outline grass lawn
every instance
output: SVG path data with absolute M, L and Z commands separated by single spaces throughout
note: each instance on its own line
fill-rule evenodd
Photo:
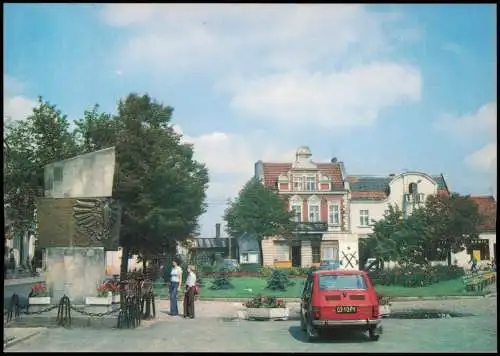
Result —
M 271 291 L 265 288 L 267 283 L 267 279 L 256 277 L 234 277 L 230 280 L 235 288 L 224 290 L 213 290 L 208 287 L 211 285 L 209 277 L 204 279 L 205 284 L 200 291 L 200 297 L 213 298 L 250 298 L 259 294 L 271 296 L 295 298 L 300 297 L 303 287 L 304 279 L 300 278 L 290 278 L 295 284 L 289 287 L 286 291 L 280 292 Z M 417 288 L 408 288 L 400 286 L 375 286 L 376 291 L 380 294 L 392 297 L 427 297 L 450 296 L 479 295 L 484 295 L 489 292 L 466 292 L 463 283 L 461 279 L 447 281 L 438 283 L 430 286 Z M 168 297 L 168 292 L 167 288 L 155 283 L 154 293 L 161 297 Z

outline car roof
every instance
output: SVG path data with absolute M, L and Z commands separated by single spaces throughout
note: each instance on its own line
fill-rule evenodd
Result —
M 320 270 L 312 272 L 313 275 L 365 275 L 366 273 L 365 271 L 353 270 Z

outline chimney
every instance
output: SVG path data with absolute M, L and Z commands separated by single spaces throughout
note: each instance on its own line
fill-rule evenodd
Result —
M 222 237 L 221 236 L 221 225 L 220 223 L 216 223 L 215 225 L 216 233 L 215 237 L 218 238 Z

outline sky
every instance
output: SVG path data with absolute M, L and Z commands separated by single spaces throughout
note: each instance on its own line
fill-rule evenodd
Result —
M 450 190 L 463 194 L 483 195 L 496 194 L 497 145 L 496 136 L 497 101 L 496 96 L 496 9 L 494 4 L 354 5 L 330 4 L 97 4 L 4 4 L 4 116 L 20 121 L 29 114 L 39 95 L 57 106 L 73 120 L 80 118 L 85 110 L 98 103 L 103 111 L 115 112 L 118 100 L 132 92 L 148 94 L 164 104 L 175 107 L 172 123 L 186 142 L 194 143 L 196 159 L 208 165 L 211 180 L 207 195 L 208 212 L 200 219 L 201 237 L 214 237 L 216 223 L 221 222 L 227 199 L 234 197 L 253 173 L 255 161 L 292 162 L 297 146 L 308 145 L 316 162 L 329 161 L 333 156 L 344 162 L 348 174 L 386 175 L 410 170 L 444 175 Z

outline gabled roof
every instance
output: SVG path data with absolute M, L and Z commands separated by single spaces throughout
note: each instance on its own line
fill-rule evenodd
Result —
M 264 162 L 262 163 L 264 178 L 264 182 L 266 186 L 275 187 L 278 178 L 281 174 L 285 174 L 292 169 L 292 163 L 276 163 Z M 330 178 L 332 183 L 332 190 L 343 190 L 344 186 L 340 162 L 332 163 L 315 163 L 318 168 L 318 171 Z
M 389 176 L 381 176 L 359 175 L 354 175 L 352 176 L 348 176 L 347 179 L 350 185 L 352 200 L 383 200 L 388 196 L 389 190 L 389 183 L 395 177 Z M 442 174 L 430 177 L 437 182 L 438 194 L 449 194 L 446 183 Z
M 492 196 L 471 196 L 470 198 L 478 204 L 478 213 L 482 216 L 482 220 L 479 226 L 479 232 L 491 232 L 496 231 L 496 222 L 497 204 L 495 198 Z

